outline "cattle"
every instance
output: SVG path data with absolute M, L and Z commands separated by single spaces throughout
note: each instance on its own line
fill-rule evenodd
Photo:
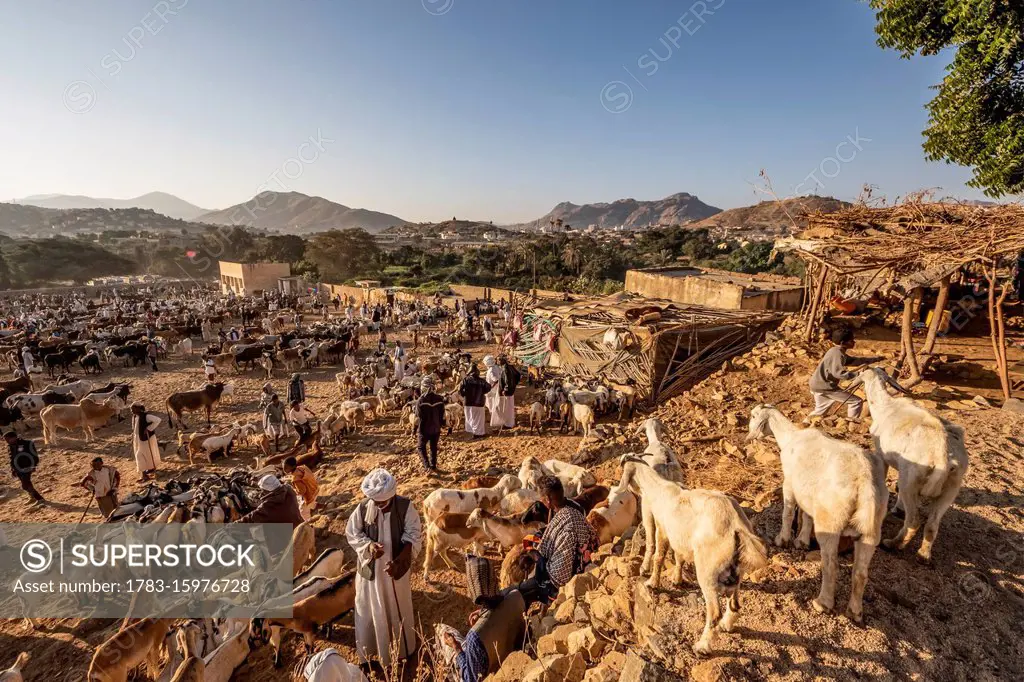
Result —
M 52 384 L 45 387 L 44 392 L 52 392 L 64 395 L 71 395 L 78 401 L 92 391 L 94 386 L 91 382 L 82 380 L 65 383 Z
M 256 344 L 252 345 L 241 346 L 237 345 L 230 349 L 237 370 L 241 365 L 246 365 L 247 369 L 253 369 L 256 363 L 260 361 L 266 348 L 261 344 Z
M 110 418 L 124 409 L 124 402 L 119 398 L 115 396 L 102 401 L 86 398 L 77 405 L 49 405 L 40 413 L 43 429 L 44 444 L 55 444 L 57 440 L 57 428 L 63 428 L 69 430 L 82 428 L 86 441 L 94 440 L 93 428 L 107 423 Z
M 101 394 L 108 394 L 114 392 L 123 400 L 126 402 L 131 390 L 131 383 L 115 383 L 111 382 L 101 387 L 94 389 L 87 393 L 85 397 L 94 397 Z M 102 398 L 96 398 L 98 401 Z
M 87 374 L 92 373 L 98 374 L 102 372 L 102 367 L 98 351 L 94 350 L 91 350 L 80 359 L 79 363 L 83 370 L 83 372 Z
M 21 376 L 11 380 L 0 381 L 0 391 L 9 391 L 7 395 L 11 395 L 15 393 L 26 393 L 33 390 L 33 385 L 31 379 L 26 373 Z
M 25 417 L 33 417 L 39 414 L 47 406 L 61 404 L 70 404 L 75 402 L 75 397 L 70 394 L 62 394 L 50 391 L 36 394 L 17 394 L 10 397 L 5 401 L 6 408 L 18 408 Z
M 196 411 L 205 409 L 208 425 L 211 425 L 211 414 L 212 408 L 219 400 L 225 389 L 225 384 L 221 382 L 207 384 L 202 389 L 171 394 L 166 403 L 169 426 L 173 427 L 176 419 L 181 427 L 186 426 L 181 414 L 186 411 Z

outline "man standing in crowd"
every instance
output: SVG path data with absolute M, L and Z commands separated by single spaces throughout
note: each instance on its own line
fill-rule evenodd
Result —
M 272 394 L 269 402 L 264 410 L 263 419 L 263 424 L 266 435 L 274 440 L 275 453 L 279 448 L 279 440 L 285 431 L 285 409 L 284 405 L 280 400 L 277 394 Z
M 501 370 L 501 374 L 498 384 L 498 395 L 497 412 L 501 419 L 501 426 L 505 428 L 515 428 L 515 391 L 521 378 L 521 374 L 508 360 L 505 355 L 498 358 L 498 364 Z
M 298 465 L 296 457 L 288 457 L 283 464 L 284 473 L 291 476 L 290 484 L 301 500 L 300 513 L 303 519 L 308 520 L 316 505 L 316 501 L 319 490 L 319 484 L 311 470 L 304 465 Z
M 90 470 L 79 484 L 91 492 L 97 503 L 99 510 L 105 519 L 118 507 L 118 491 L 121 479 L 119 471 L 112 466 L 104 465 L 102 457 L 97 457 L 92 460 Z
M 543 500 L 552 514 L 538 550 L 532 550 L 527 554 L 536 564 L 534 575 L 516 588 L 521 592 L 528 605 L 534 602 L 550 602 L 555 598 L 561 586 L 565 585 L 573 576 L 581 573 L 587 562 L 586 554 L 594 548 L 596 537 L 579 505 L 565 497 L 563 486 L 558 478 L 545 475 L 537 484 Z
M 40 462 L 33 440 L 19 438 L 16 432 L 8 429 L 4 434 L 4 439 L 9 448 L 10 462 L 10 468 L 12 476 L 18 479 L 22 488 L 30 497 L 33 505 L 40 505 L 46 502 L 34 486 L 31 477 Z
M 356 578 L 355 625 L 356 647 L 360 662 L 365 665 L 376 659 L 385 671 L 392 665 L 392 651 L 403 661 L 412 656 L 418 647 L 409 572 L 413 558 L 420 550 L 422 530 L 420 517 L 408 498 L 396 496 L 397 482 L 389 472 L 383 469 L 375 469 L 364 478 L 360 487 L 366 499 L 358 505 L 350 517 L 346 529 L 347 541 L 357 555 Z
M 417 431 L 418 439 L 417 447 L 422 462 L 428 473 L 436 474 L 439 437 L 445 424 L 445 406 L 444 399 L 434 391 L 434 381 L 429 377 L 424 377 L 421 383 L 421 395 L 416 404 L 418 419 Z M 429 458 L 427 452 L 428 444 L 430 451 Z
M 307 449 L 312 443 L 312 438 L 313 434 L 311 421 L 318 416 L 298 401 L 292 401 L 288 416 L 289 420 L 297 435 L 296 446 L 302 445 L 306 445 Z
M 864 365 L 880 361 L 883 357 L 868 357 L 862 358 L 852 357 L 847 354 L 855 345 L 854 333 L 848 328 L 833 330 L 831 338 L 834 345 L 825 354 L 810 378 L 809 385 L 815 406 L 807 419 L 826 415 L 834 404 L 846 405 L 848 419 L 859 420 L 864 402 L 859 396 L 839 388 L 839 381 L 853 379 L 857 373 L 847 371 L 845 367 Z
M 486 436 L 485 404 L 490 387 L 488 383 L 480 377 L 478 366 L 474 363 L 470 367 L 467 375 L 460 387 L 459 392 L 464 401 L 465 425 L 466 432 L 471 434 L 475 440 Z
M 293 373 L 287 389 L 287 399 L 288 403 L 304 403 L 306 399 L 305 387 L 304 382 L 299 373 Z

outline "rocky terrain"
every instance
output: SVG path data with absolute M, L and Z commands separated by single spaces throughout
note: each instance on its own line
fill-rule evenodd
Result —
M 650 592 L 637 578 L 639 540 L 628 536 L 601 548 L 587 572 L 564 588 L 556 608 L 530 617 L 535 630 L 525 651 L 508 659 L 497 680 L 594 682 L 691 679 L 707 682 L 725 680 L 1024 680 L 1024 643 L 1019 635 L 1024 607 L 1024 453 L 1024 416 L 1000 408 L 985 362 L 987 339 L 946 340 L 941 349 L 951 355 L 938 384 L 929 381 L 915 388 L 916 395 L 944 417 L 966 427 L 971 466 L 959 498 L 943 522 L 931 568 L 918 565 L 911 551 L 874 554 L 866 595 L 863 628 L 840 615 L 815 613 L 808 604 L 820 586 L 819 557 L 812 551 L 770 549 L 770 565 L 745 580 L 736 634 L 718 639 L 710 656 L 699 660 L 690 650 L 703 625 L 704 609 L 696 585 Z M 805 382 L 822 349 L 780 335 L 737 358 L 686 394 L 656 409 L 682 459 L 687 487 L 722 490 L 738 499 L 761 536 L 772 539 L 779 529 L 781 472 L 774 442 L 744 443 L 750 407 L 770 401 L 793 419 L 801 419 L 811 405 Z M 590 442 L 552 430 L 538 437 L 523 428 L 476 442 L 459 433 L 442 438 L 441 479 L 425 477 L 413 450 L 413 439 L 394 417 L 378 421 L 329 450 L 317 473 L 322 485 L 316 519 L 317 548 L 345 547 L 344 524 L 359 498 L 358 483 L 375 466 L 386 466 L 399 478 L 399 493 L 420 501 L 437 486 L 457 486 L 469 476 L 516 470 L 524 457 L 572 459 L 591 467 L 606 484 L 619 480 L 618 455 L 645 447 L 634 424 L 604 423 Z M 37 486 L 54 504 L 26 511 L 25 496 L 6 479 L 0 493 L 0 521 L 77 521 L 86 507 L 83 492 L 72 487 L 97 453 L 119 468 L 126 482 L 135 479 L 127 422 L 100 431 L 94 444 L 66 437 L 55 447 L 42 447 Z M 21 622 L 0 621 L 0 670 L 22 649 L 34 656 L 24 675 L 29 682 L 53 679 L 55 669 L 69 682 L 80 679 L 94 650 L 120 623 L 108 620 L 51 620 L 29 633 Z M 426 634 L 440 621 L 464 630 L 471 609 L 463 575 L 436 562 L 427 583 L 415 569 L 412 580 L 417 616 Z M 202 381 L 199 360 L 175 357 L 161 363 L 160 373 L 111 367 L 102 379 L 132 379 L 134 396 L 156 409 L 170 392 Z M 254 652 L 233 679 L 263 681 L 290 679 L 303 659 L 301 638 L 286 637 L 283 669 L 274 670 L 267 648 Z M 214 414 L 218 424 L 251 417 L 263 379 L 254 374 L 237 377 L 237 393 Z M 159 480 L 199 470 L 219 470 L 252 462 L 253 453 L 242 449 L 231 461 L 191 466 L 169 448 Z M 320 414 L 336 397 L 332 367 L 307 373 L 310 404 Z M 894 355 L 899 341 L 882 329 L 859 341 L 856 353 Z M 867 446 L 866 425 L 833 418 L 822 423 L 829 432 Z M 317 640 L 316 650 L 331 646 L 353 658 L 351 618 L 343 619 L 331 641 Z M 850 558 L 841 556 L 836 603 L 843 604 L 849 589 Z M 518 396 L 521 424 L 537 389 L 522 387 Z M 162 424 L 157 437 L 170 444 L 175 434 Z M 890 517 L 884 531 L 890 535 L 899 523 Z M 478 358 L 491 348 L 470 347 Z M 273 383 L 281 392 L 286 377 L 277 377 Z
M 807 227 L 806 214 L 818 211 L 828 213 L 847 207 L 851 204 L 829 197 L 808 196 L 776 201 L 764 201 L 754 205 L 726 210 L 695 223 L 693 228 L 707 228 L 720 237 L 728 237 L 764 240 L 787 235 Z
M 585 229 L 591 225 L 606 229 L 621 226 L 627 229 L 642 228 L 650 226 L 686 224 L 698 221 L 721 212 L 718 208 L 705 204 L 695 196 L 687 193 L 677 193 L 663 199 L 650 201 L 640 201 L 632 198 L 622 199 L 609 203 L 598 203 L 578 205 L 568 202 L 559 203 L 547 214 L 533 221 L 506 227 L 510 229 L 537 230 L 549 226 L 552 221 L 559 220 L 577 230 Z
M 334 229 L 361 228 L 372 234 L 408 222 L 393 215 L 365 209 L 348 207 L 320 197 L 310 196 L 296 192 L 262 192 L 246 202 L 220 210 L 207 213 L 196 218 L 197 222 L 228 225 L 242 225 L 272 232 L 284 232 L 292 234 L 306 234 Z

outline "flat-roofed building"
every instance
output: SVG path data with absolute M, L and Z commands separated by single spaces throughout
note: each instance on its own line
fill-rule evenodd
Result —
M 286 263 L 267 262 L 249 263 L 243 263 L 224 261 L 219 261 L 221 290 L 223 294 L 234 293 L 238 295 L 258 295 L 265 291 L 278 289 L 278 280 L 291 276 L 290 264 Z
M 672 267 L 655 269 L 631 270 L 626 272 L 625 291 L 651 298 L 667 299 L 677 303 L 698 305 L 731 310 L 757 310 L 798 311 L 802 304 L 804 288 L 802 282 L 797 278 L 765 274 L 752 275 L 727 271 L 690 267 Z

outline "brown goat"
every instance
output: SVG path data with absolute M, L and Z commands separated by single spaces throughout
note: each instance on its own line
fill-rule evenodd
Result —
M 130 671 L 145 660 L 150 676 L 154 678 L 158 675 L 161 650 L 173 620 L 145 618 L 118 632 L 98 647 L 92 659 L 87 676 L 88 682 L 126 682 Z

